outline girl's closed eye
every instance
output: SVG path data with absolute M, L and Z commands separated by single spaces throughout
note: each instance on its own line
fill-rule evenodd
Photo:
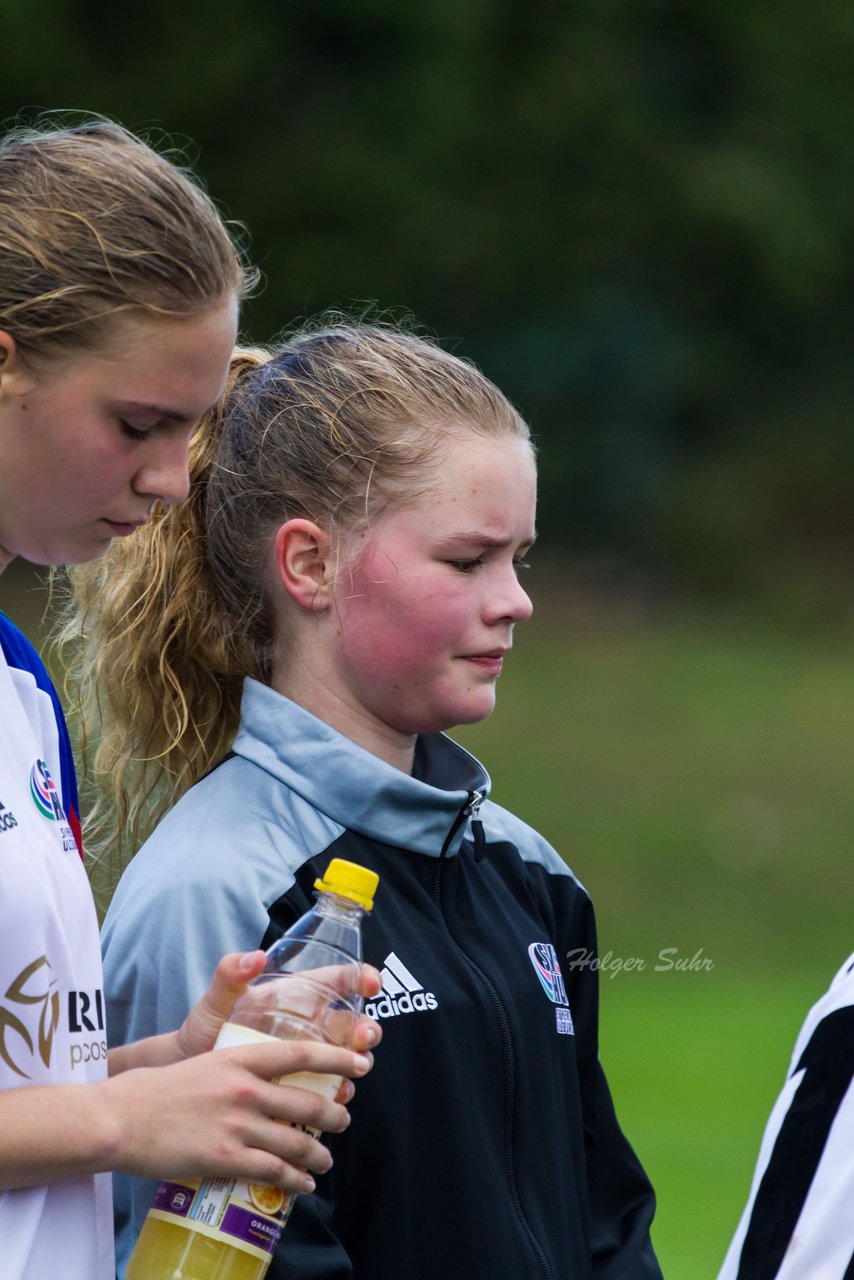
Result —
M 138 428 L 123 419 L 119 419 L 120 428 L 123 434 L 130 439 L 136 441 L 141 441 L 146 439 L 149 433 L 148 429 L 144 429 Z

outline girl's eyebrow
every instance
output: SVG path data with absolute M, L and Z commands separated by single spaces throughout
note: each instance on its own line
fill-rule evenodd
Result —
M 134 401 L 119 401 L 118 406 L 122 412 L 150 414 L 156 415 L 157 421 L 167 420 L 182 424 L 188 424 L 195 421 L 194 417 L 176 409 L 167 408 L 147 403 Z
M 500 549 L 512 544 L 515 540 L 511 538 L 497 538 L 474 531 L 467 531 L 443 536 L 439 541 L 439 547 L 452 546 L 461 543 L 472 543 L 481 546 L 485 549 Z M 525 541 L 519 545 L 529 548 L 535 543 L 537 534 L 533 532 L 529 540 Z

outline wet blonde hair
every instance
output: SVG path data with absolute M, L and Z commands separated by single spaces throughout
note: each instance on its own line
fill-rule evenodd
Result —
M 64 125 L 61 117 L 15 129 L 0 139 L 0 327 L 14 338 L 24 360 L 35 365 L 74 351 L 94 349 L 105 340 L 111 322 L 120 313 L 139 310 L 167 317 L 196 315 L 233 297 L 244 298 L 258 274 L 246 265 L 240 244 L 193 175 L 117 124 L 99 117 Z
M 236 352 L 225 396 L 200 426 L 191 450 L 191 494 L 184 506 L 163 510 L 133 537 L 116 542 L 102 559 L 68 571 L 74 593 L 62 643 L 74 651 L 73 675 L 83 723 L 96 747 L 92 756 L 95 777 L 109 781 L 111 795 L 101 792 L 95 814 L 95 846 L 103 851 L 118 838 L 125 854 L 135 849 L 162 813 L 226 753 L 237 730 L 242 683 L 247 675 L 268 682 L 278 626 L 270 593 L 270 553 L 277 528 L 288 519 L 301 516 L 340 536 L 357 531 L 428 485 L 453 443 L 463 433 L 531 439 L 526 424 L 504 395 L 474 366 L 409 331 L 380 324 L 333 324 L 297 332 L 274 351 L 255 349 Z

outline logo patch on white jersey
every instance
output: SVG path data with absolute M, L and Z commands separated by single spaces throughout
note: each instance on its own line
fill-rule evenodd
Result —
M 528 955 L 542 987 L 549 999 L 556 1006 L 556 1029 L 559 1034 L 574 1035 L 574 1027 L 563 978 L 555 948 L 550 943 L 536 942 L 529 945 Z
M 36 760 L 31 770 L 30 777 L 30 794 L 36 808 L 47 820 L 52 821 L 64 822 L 65 818 L 57 789 L 45 762 L 41 760 Z
M 45 762 L 41 760 L 36 760 L 31 770 L 29 784 L 30 795 L 37 810 L 46 820 L 58 823 L 64 852 L 76 851 L 76 842 L 71 828 L 68 824 L 60 799 L 58 790 Z
M 434 1010 L 438 1008 L 438 1000 L 432 992 L 428 992 L 392 951 L 386 958 L 381 972 L 382 990 L 379 996 L 364 1007 L 366 1015 L 377 1020 L 401 1015 Z

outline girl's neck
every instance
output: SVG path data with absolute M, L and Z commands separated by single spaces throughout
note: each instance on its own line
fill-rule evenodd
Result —
M 412 772 L 417 735 L 404 734 L 372 716 L 364 708 L 337 695 L 319 679 L 312 679 L 309 671 L 298 675 L 292 671 L 284 672 L 274 668 L 270 682 L 272 688 L 381 760 L 408 774 Z

